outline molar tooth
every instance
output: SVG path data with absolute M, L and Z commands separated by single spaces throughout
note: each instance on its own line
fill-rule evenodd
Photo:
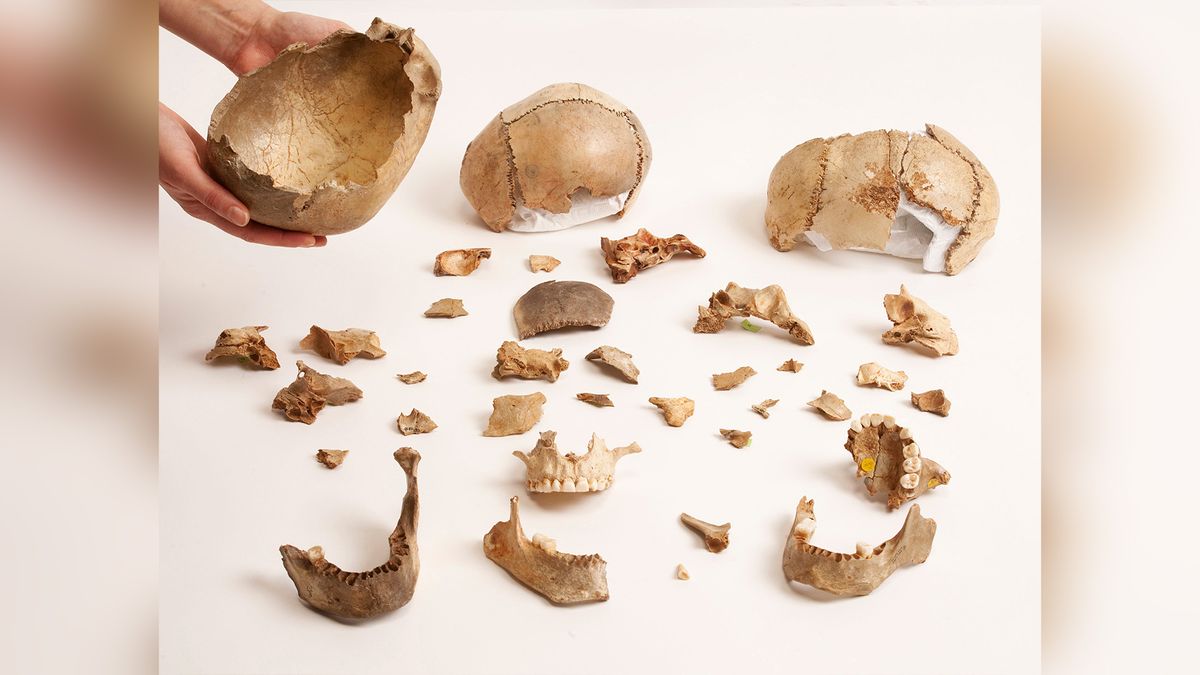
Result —
M 877 413 L 875 414 L 870 414 L 870 426 L 880 426 L 883 421 L 883 415 Z
M 803 541 L 808 541 L 814 533 L 816 524 L 814 518 L 804 518 L 794 526 L 793 532 L 800 536 Z
M 862 425 L 860 421 L 856 419 L 851 421 L 851 429 L 857 433 L 862 431 Z
M 903 468 L 905 473 L 916 474 L 920 472 L 922 467 L 922 463 L 919 456 L 915 456 L 904 459 Z
M 912 436 L 911 430 L 907 428 L 901 428 L 899 435 L 900 438 L 906 440 L 911 440 Z
M 910 443 L 903 448 L 903 456 L 906 458 L 914 458 L 920 456 L 920 451 L 919 446 L 915 443 Z
M 856 547 L 856 552 L 858 556 L 865 558 L 870 557 L 873 551 L 874 547 L 865 542 L 857 542 Z
M 569 478 L 562 481 L 562 492 L 576 492 L 576 487 L 574 481 Z
M 884 427 L 888 429 L 892 429 L 896 427 L 896 422 L 894 417 L 885 415 L 883 418 L 883 423 Z
M 907 473 L 902 476 L 899 482 L 901 487 L 907 490 L 912 490 L 917 487 L 919 480 L 919 476 L 914 473 Z
M 532 543 L 547 552 L 552 553 L 556 552 L 556 541 L 552 538 L 540 533 L 535 533 L 532 539 Z

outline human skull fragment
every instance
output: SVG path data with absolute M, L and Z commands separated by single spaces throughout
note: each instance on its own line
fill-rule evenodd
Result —
M 915 392 L 911 394 L 911 402 L 913 406 L 919 410 L 939 415 L 944 417 L 948 415 L 950 410 L 951 402 L 945 395 L 944 391 L 939 389 L 918 393 Z
M 724 373 L 720 373 L 712 375 L 712 381 L 714 388 L 719 391 L 724 391 L 732 389 L 742 384 L 751 377 L 758 373 L 752 368 L 747 366 L 742 366 L 733 371 Z
M 326 449 L 319 449 L 315 456 L 317 461 L 329 469 L 334 469 L 341 465 L 349 451 L 348 450 Z
M 576 396 L 578 400 L 585 402 L 596 407 L 614 407 L 614 404 L 608 394 L 582 393 L 578 393 Z
M 518 299 L 513 312 L 520 339 L 525 339 L 543 332 L 572 327 L 603 327 L 610 319 L 614 303 L 612 297 L 593 284 L 576 281 L 547 281 L 533 287 Z
M 397 426 L 400 433 L 406 436 L 409 435 L 429 433 L 436 429 L 438 425 L 426 414 L 414 408 L 407 414 L 401 414 L 397 419 Z
M 595 349 L 586 356 L 587 361 L 595 361 L 607 365 L 618 372 L 625 381 L 636 384 L 640 371 L 633 362 L 632 355 L 612 346 L 604 345 Z
M 687 419 L 693 415 L 696 406 L 692 399 L 685 397 L 666 398 L 660 397 L 650 397 L 649 402 L 659 408 L 662 413 L 667 424 L 673 427 L 681 427 Z
M 750 445 L 752 441 L 752 432 L 732 429 L 720 429 L 720 434 L 734 447 L 740 449 L 744 448 Z
M 868 494 L 873 496 L 880 492 L 886 492 L 888 509 L 894 509 L 926 492 L 949 482 L 950 474 L 938 463 L 922 456 L 920 448 L 913 438 L 910 430 L 897 424 L 890 415 L 868 414 L 851 422 L 845 447 L 851 454 L 855 463 L 858 477 L 863 478 Z
M 897 391 L 903 388 L 908 378 L 907 374 L 903 371 L 893 371 L 882 366 L 873 362 L 860 365 L 856 379 L 858 386 L 874 386 L 892 391 Z
M 446 318 L 450 319 L 468 315 L 461 299 L 453 298 L 444 298 L 434 302 L 424 313 L 424 316 L 428 318 Z
M 206 355 L 205 360 L 212 361 L 218 358 L 232 357 L 244 364 L 257 369 L 272 370 L 280 367 L 276 353 L 268 347 L 261 333 L 269 326 L 247 326 L 240 328 L 232 328 L 224 330 L 219 334 L 214 346 Z
M 617 240 L 611 240 L 606 237 L 601 237 L 601 248 L 605 261 L 609 268 L 614 282 L 619 283 L 626 283 L 641 271 L 668 261 L 678 253 L 687 253 L 701 259 L 706 256 L 706 252 L 683 235 L 678 234 L 665 238 L 657 237 L 641 227 L 636 233 Z
M 528 260 L 531 272 L 550 272 L 560 265 L 561 261 L 551 256 L 543 255 L 530 255 Z
M 823 390 L 821 396 L 808 402 L 807 405 L 814 408 L 820 412 L 826 417 L 832 420 L 843 421 L 850 419 L 852 413 L 841 398 L 830 392 Z
M 776 370 L 783 372 L 799 373 L 803 367 L 804 364 L 793 359 L 789 359 L 779 366 Z
M 513 455 L 522 460 L 526 467 L 526 487 L 528 491 L 538 493 L 557 492 L 578 493 L 603 491 L 612 484 L 617 461 L 627 455 L 641 452 L 640 446 L 636 443 L 610 450 L 598 435 L 593 434 L 588 446 L 588 451 L 582 457 L 573 453 L 560 455 L 555 442 L 556 433 L 552 431 L 542 432 L 533 450 L 529 452 L 514 451 Z
M 527 395 L 509 395 L 498 397 L 493 400 L 493 410 L 483 436 L 495 437 L 522 434 L 528 431 L 541 420 L 543 406 L 547 399 L 540 391 Z
M 492 250 L 488 248 L 472 248 L 442 251 L 435 259 L 434 272 L 436 276 L 468 276 L 478 268 L 483 260 L 491 257 Z
M 769 409 L 778 404 L 779 400 L 775 399 L 767 399 L 759 403 L 752 405 L 751 409 L 765 419 L 770 417 Z
M 361 399 L 364 393 L 349 380 L 320 373 L 310 368 L 302 361 L 297 360 L 296 364 L 299 371 L 298 376 L 286 387 L 280 390 L 273 401 L 272 408 L 280 411 L 290 420 L 311 424 L 315 421 L 317 414 L 327 405 L 338 406 Z
M 343 365 L 356 357 L 375 359 L 386 355 L 375 332 L 362 329 L 354 328 L 338 331 L 329 331 L 313 324 L 309 333 L 300 343 L 301 348 L 313 351 L 326 358 Z
M 497 351 L 496 359 L 497 363 L 491 374 L 497 379 L 508 377 L 517 377 L 523 379 L 543 379 L 550 382 L 556 382 L 561 372 L 569 368 L 569 362 L 562 358 L 562 349 L 548 350 L 526 349 L 513 341 L 505 341 Z
M 883 342 L 890 345 L 900 345 L 908 343 L 914 343 L 937 356 L 958 354 L 958 339 L 946 316 L 935 310 L 922 300 L 910 294 L 903 284 L 899 294 L 885 294 L 884 305 L 888 318 L 895 325 L 882 335 Z
M 722 331 L 731 317 L 754 317 L 769 321 L 790 334 L 795 341 L 809 346 L 815 342 L 807 324 L 794 315 L 788 304 L 786 296 L 779 285 L 771 285 L 761 289 L 744 288 L 731 281 L 725 289 L 714 292 L 710 298 L 708 307 L 698 307 L 698 319 L 692 330 L 696 333 L 716 333 Z
M 415 372 L 401 374 L 397 374 L 398 379 L 405 384 L 416 384 L 422 382 L 427 378 L 426 374 L 420 371 L 413 371 Z

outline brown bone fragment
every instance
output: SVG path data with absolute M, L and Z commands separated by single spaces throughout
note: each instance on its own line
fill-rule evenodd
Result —
M 933 413 L 942 416 L 948 416 L 950 410 L 951 404 L 950 400 L 945 396 L 944 391 L 939 389 L 918 393 L 911 393 L 911 401 L 913 406 L 922 411 Z
M 540 391 L 527 395 L 509 395 L 498 397 L 493 400 L 493 410 L 483 436 L 494 437 L 522 434 L 528 431 L 542 419 L 542 407 L 547 399 Z
M 719 553 L 729 546 L 729 531 L 731 527 L 730 523 L 719 525 L 712 524 L 698 519 L 683 512 L 680 517 L 682 523 L 700 535 L 704 540 L 706 549 L 711 552 Z
M 698 307 L 698 319 L 693 328 L 694 333 L 717 333 L 724 329 L 729 319 L 735 317 L 754 317 L 769 321 L 789 333 L 795 341 L 807 345 L 814 345 L 814 338 L 808 326 L 792 313 L 782 288 L 777 285 L 768 286 L 762 289 L 744 288 L 731 281 L 725 289 L 711 294 L 708 307 Z
M 556 382 L 561 372 L 569 368 L 569 363 L 561 357 L 562 349 L 544 350 L 526 349 L 513 341 L 505 341 L 497 351 L 496 359 L 497 363 L 492 373 L 493 377 L 500 379 L 507 377 L 518 377 L 524 379 L 543 379 L 550 382 Z
M 724 373 L 714 374 L 712 378 L 713 385 L 716 390 L 721 391 L 729 390 L 740 385 L 753 376 L 757 374 L 753 368 L 747 366 L 743 366 L 733 371 Z
M 317 415 L 326 405 L 337 406 L 360 399 L 363 395 L 362 391 L 349 380 L 322 374 L 310 368 L 301 360 L 296 362 L 299 373 L 289 386 L 280 390 L 273 401 L 272 408 L 281 411 L 289 420 L 312 424 L 315 420 Z
M 343 365 L 353 358 L 360 356 L 365 358 L 374 359 L 384 356 L 386 352 L 381 348 L 379 339 L 375 332 L 362 329 L 352 328 L 339 331 L 329 331 L 313 324 L 309 333 L 300 343 L 301 348 L 313 351 L 326 358 Z
M 555 281 L 551 280 L 534 286 L 515 302 L 513 313 L 520 339 L 526 339 L 539 333 L 571 327 L 601 327 L 607 324 L 611 316 L 614 303 L 612 297 L 593 284 L 576 281 Z
M 468 276 L 478 268 L 484 259 L 490 258 L 492 252 L 490 248 L 472 248 L 442 251 L 435 259 L 434 272 L 436 276 Z
M 247 326 L 240 328 L 232 328 L 224 330 L 220 333 L 213 348 L 207 354 L 204 360 L 209 361 L 224 357 L 234 357 L 243 363 L 259 369 L 272 370 L 280 367 L 276 353 L 268 347 L 260 333 L 268 328 L 268 326 Z
M 699 258 L 706 257 L 706 252 L 680 233 L 668 238 L 658 238 L 642 227 L 635 234 L 614 241 L 605 237 L 601 237 L 601 249 L 615 283 L 625 283 L 637 275 L 639 271 L 669 261 L 675 254 L 685 252 Z

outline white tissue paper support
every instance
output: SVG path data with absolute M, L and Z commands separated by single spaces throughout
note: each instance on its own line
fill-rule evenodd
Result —
M 850 247 L 855 250 L 889 254 L 898 257 L 922 260 L 924 270 L 930 272 L 944 272 L 946 251 L 959 235 L 961 228 L 947 225 L 942 217 L 932 210 L 910 202 L 901 190 L 896 216 L 891 226 L 888 240 L 883 251 L 858 247 Z M 822 252 L 829 252 L 833 248 L 822 234 L 809 230 L 805 234 L 810 243 Z
M 530 208 L 518 203 L 512 222 L 508 225 L 510 230 L 521 232 L 544 232 L 561 230 L 610 216 L 620 212 L 623 208 L 629 196 L 629 191 L 610 197 L 595 197 L 586 189 L 581 189 L 572 194 L 571 199 L 572 207 L 565 213 L 552 213 L 544 209 Z

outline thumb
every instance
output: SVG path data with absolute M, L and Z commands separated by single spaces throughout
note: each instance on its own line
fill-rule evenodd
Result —
M 187 193 L 207 208 L 239 227 L 247 225 L 249 221 L 249 212 L 245 205 L 226 189 L 215 181 L 203 168 L 200 151 L 186 129 L 179 126 L 178 122 L 160 117 L 159 152 L 159 165 L 160 181 L 169 185 L 177 191 Z

